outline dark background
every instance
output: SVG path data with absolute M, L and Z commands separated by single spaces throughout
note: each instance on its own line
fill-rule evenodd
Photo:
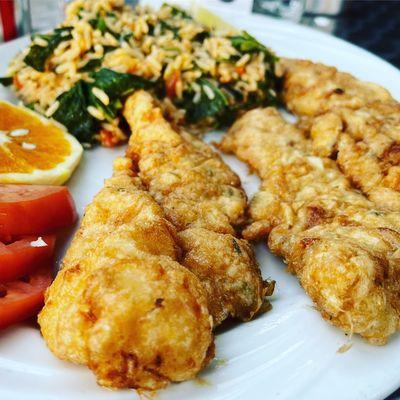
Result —
M 348 1 L 344 0 L 342 4 L 340 12 L 336 15 L 328 15 L 305 12 L 300 23 L 306 25 L 325 31 L 359 46 L 370 51 L 396 66 L 400 69 L 400 0 L 385 0 L 381 1 L 377 0 L 356 0 Z M 254 0 L 253 5 L 253 12 L 264 14 L 268 13 L 262 6 L 263 1 L 269 0 Z M 317 17 L 325 17 L 327 26 L 318 26 Z M 288 3 L 292 0 L 279 0 L 283 3 Z M 323 2 L 329 0 L 319 0 L 320 4 L 324 4 Z M 233 0 L 221 0 L 228 3 Z
M 348 1 L 344 2 L 343 11 L 336 17 L 337 23 L 333 34 L 366 49 L 383 58 L 394 65 L 400 68 L 400 1 L 373 1 L 366 0 L 362 1 Z

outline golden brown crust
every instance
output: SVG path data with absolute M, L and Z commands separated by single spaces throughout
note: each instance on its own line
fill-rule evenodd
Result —
M 400 210 L 400 104 L 394 103 L 372 102 L 363 107 L 356 110 L 345 108 L 337 108 L 318 117 L 311 123 L 310 130 L 313 141 L 313 152 L 319 155 L 336 156 L 338 164 L 344 173 L 352 182 L 354 186 L 360 189 L 372 200 L 382 207 L 392 210 Z
M 160 109 L 156 107 L 152 97 L 142 90 L 128 98 L 125 105 L 124 114 L 131 128 L 132 133 L 129 142 L 128 155 L 137 162 L 139 175 L 151 194 L 162 207 L 167 217 L 179 231 L 179 237 L 183 252 L 182 263 L 198 276 L 207 289 L 210 310 L 216 326 L 229 316 L 249 320 L 263 305 L 265 293 L 259 268 L 249 245 L 235 237 L 235 229 L 245 221 L 246 197 L 238 177 L 207 144 L 186 133 L 175 131 L 163 117 Z
M 400 106 L 385 89 L 377 85 L 361 81 L 348 74 L 337 71 L 335 68 L 308 61 L 284 59 L 282 63 L 284 71 L 284 83 L 283 98 L 288 108 L 301 117 L 299 125 L 312 140 L 313 152 L 317 155 L 336 159 L 339 166 L 355 187 L 361 190 L 380 207 L 396 211 L 400 211 Z
M 179 255 L 178 247 L 174 239 L 173 228 L 151 196 L 142 189 L 140 180 L 132 175 L 132 162 L 124 157 L 116 161 L 113 175 L 87 208 L 81 225 L 63 261 L 62 269 L 47 292 L 45 306 L 39 316 L 39 322 L 43 336 L 52 352 L 60 358 L 89 366 L 96 375 L 99 384 L 110 387 L 130 387 L 146 389 L 157 389 L 165 386 L 171 381 L 180 381 L 192 378 L 208 363 L 213 354 L 212 320 L 208 311 L 206 293 L 198 278 L 176 261 Z
M 284 58 L 280 60 L 280 67 L 283 72 L 283 100 L 288 109 L 298 115 L 315 117 L 337 107 L 346 107 L 352 109 L 357 109 L 373 101 L 378 101 L 387 102 L 394 101 L 389 92 L 380 86 L 373 83 L 361 81 L 349 74 L 338 71 L 336 68 L 305 60 L 290 59 Z
M 251 202 L 250 211 L 252 222 L 243 233 L 248 239 L 259 239 L 269 237 L 268 243 L 271 250 L 284 258 L 290 270 L 298 276 L 303 287 L 313 300 L 325 319 L 347 332 L 359 333 L 372 343 L 382 344 L 399 328 L 400 314 L 400 262 L 400 213 L 378 210 L 373 203 L 351 187 L 350 183 L 339 170 L 333 160 L 312 155 L 311 141 L 304 138 L 303 133 L 283 120 L 276 110 L 270 108 L 250 111 L 234 124 L 221 144 L 223 150 L 235 154 L 259 174 L 262 180 L 261 188 Z

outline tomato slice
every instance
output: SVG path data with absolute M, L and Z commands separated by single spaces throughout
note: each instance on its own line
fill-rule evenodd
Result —
M 51 284 L 52 278 L 52 268 L 50 264 L 37 270 L 26 280 L 19 280 L 4 284 L 0 284 L 0 329 L 7 327 L 11 325 L 22 321 L 37 314 L 44 304 L 44 293 L 47 287 Z
M 172 75 L 168 77 L 165 83 L 167 96 L 170 98 L 174 98 L 176 95 L 176 86 L 181 77 L 179 71 L 175 71 Z
M 73 224 L 76 220 L 77 216 L 73 200 L 67 188 L 65 187 L 30 185 L 8 185 L 4 184 L 0 186 L 0 237 L 6 237 L 14 235 L 34 235 L 39 233 L 48 233 L 55 229 Z
M 51 259 L 53 253 L 55 241 L 55 235 L 47 235 L 42 237 L 38 236 L 30 236 L 6 245 L 0 242 L 0 283 L 2 283 L 17 279 L 31 273 L 38 267 Z

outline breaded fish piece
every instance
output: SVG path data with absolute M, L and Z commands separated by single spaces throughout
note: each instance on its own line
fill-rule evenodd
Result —
M 346 107 L 352 109 L 358 109 L 373 101 L 390 102 L 395 101 L 387 90 L 376 84 L 359 80 L 350 74 L 341 72 L 333 67 L 318 63 L 314 63 L 307 60 L 301 60 L 284 58 L 279 61 L 279 66 L 283 74 L 283 100 L 288 109 L 299 116 L 315 117 L 337 107 Z
M 360 189 L 373 201 L 378 205 L 387 209 L 400 211 L 400 103 L 392 103 L 372 102 L 361 108 L 354 110 L 347 108 L 338 108 L 317 117 L 311 122 L 309 130 L 313 143 L 314 154 L 331 157 L 336 157 L 338 164 L 345 175 L 350 179 L 354 186 Z
M 88 366 L 95 374 L 100 385 L 115 388 L 127 387 L 153 390 L 164 387 L 170 382 L 191 379 L 210 361 L 214 353 L 212 319 L 208 311 L 206 291 L 197 277 L 176 261 L 180 255 L 180 250 L 176 243 L 176 233 L 153 198 L 142 187 L 140 179 L 134 176 L 131 159 L 119 158 L 114 165 L 114 173 L 87 208 L 81 224 L 63 261 L 61 270 L 47 292 L 45 305 L 39 316 L 39 322 L 43 336 L 50 350 L 59 358 Z
M 262 307 L 266 293 L 273 287 L 262 280 L 259 268 L 249 244 L 235 236 L 235 229 L 244 222 L 247 203 L 245 193 L 241 187 L 239 178 L 207 144 L 184 132 L 179 133 L 165 120 L 160 109 L 156 106 L 150 94 L 140 90 L 127 99 L 124 110 L 124 115 L 131 129 L 131 135 L 127 154 L 136 162 L 140 177 L 153 197 L 161 206 L 166 216 L 178 230 L 179 243 L 183 250 L 182 263 L 198 276 L 205 286 L 208 294 L 209 307 L 216 326 L 229 316 L 247 320 L 251 319 Z
M 400 317 L 400 213 L 383 211 L 353 188 L 337 167 L 334 160 L 312 155 L 311 141 L 305 138 L 302 132 L 284 120 L 275 109 L 268 108 L 249 111 L 233 125 L 221 144 L 222 150 L 235 154 L 257 172 L 262 181 L 260 190 L 254 197 L 250 206 L 251 223 L 244 231 L 244 237 L 251 240 L 268 238 L 268 245 L 275 254 L 282 256 L 290 271 L 296 275 L 322 315 L 327 321 L 349 333 L 358 333 L 370 342 L 376 344 L 383 344 L 399 329 Z
M 380 207 L 395 211 L 400 211 L 400 105 L 392 98 L 387 90 L 375 84 L 361 81 L 349 74 L 337 71 L 336 68 L 301 60 L 283 59 L 280 64 L 283 71 L 283 98 L 287 108 L 300 117 L 299 127 L 313 140 L 313 151 L 316 155 L 336 159 L 339 166 L 355 187 L 361 190 Z

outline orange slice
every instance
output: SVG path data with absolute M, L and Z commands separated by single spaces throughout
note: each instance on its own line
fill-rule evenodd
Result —
M 13 105 L 0 100 L 0 183 L 48 184 L 59 185 L 67 181 L 80 161 L 83 150 L 81 145 L 73 136 L 66 132 L 65 128 L 53 120 L 49 120 L 26 108 Z

